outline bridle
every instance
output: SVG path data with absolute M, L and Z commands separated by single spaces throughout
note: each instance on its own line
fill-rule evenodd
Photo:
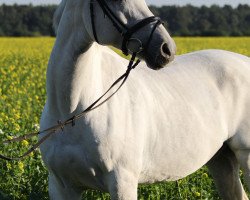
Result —
M 90 7 L 91 21 L 93 33 L 96 42 L 100 43 L 98 39 L 97 32 L 95 26 L 94 3 L 97 2 L 100 6 L 104 13 L 109 18 L 116 29 L 121 34 L 123 38 L 122 47 L 122 51 L 125 55 L 132 54 L 129 64 L 125 73 L 117 79 L 105 93 L 93 103 L 82 112 L 62 122 L 59 120 L 57 125 L 51 127 L 47 129 L 32 133 L 26 134 L 16 138 L 4 141 L 3 140 L 3 144 L 7 144 L 15 142 L 19 142 L 42 134 L 43 133 L 47 133 L 42 138 L 27 151 L 22 155 L 18 157 L 8 157 L 0 154 L 0 158 L 8 161 L 13 160 L 19 160 L 27 156 L 34 151 L 49 138 L 53 135 L 59 130 L 63 131 L 66 126 L 70 125 L 73 127 L 78 119 L 82 118 L 88 113 L 100 107 L 115 95 L 121 88 L 124 84 L 128 78 L 131 71 L 133 69 L 140 63 L 139 58 L 136 62 L 136 55 L 142 51 L 147 52 L 148 47 L 152 39 L 154 33 L 157 27 L 163 23 L 160 18 L 154 16 L 143 19 L 133 26 L 129 27 L 120 20 L 112 11 L 107 4 L 105 0 L 90 0 Z M 135 32 L 152 23 L 155 23 L 149 36 L 147 43 L 144 46 L 140 39 L 132 37 Z M 138 45 L 136 50 L 132 50 L 128 47 L 130 41 L 136 42 Z M 102 100 L 119 82 L 120 84 L 114 92 L 106 98 Z
M 129 53 L 138 53 L 142 51 L 146 52 L 151 41 L 154 33 L 156 29 L 159 25 L 163 24 L 162 20 L 158 17 L 152 16 L 144 19 L 140 21 L 131 27 L 129 27 L 120 20 L 114 13 L 110 8 L 106 2 L 106 0 L 91 0 L 90 3 L 90 7 L 91 21 L 93 33 L 96 43 L 100 43 L 98 38 L 97 33 L 95 22 L 95 12 L 94 8 L 95 2 L 100 6 L 106 16 L 109 18 L 113 25 L 121 35 L 123 38 L 122 47 L 121 47 L 123 54 L 128 55 Z M 132 37 L 134 33 L 135 33 L 144 27 L 153 23 L 154 23 L 154 27 L 153 27 L 150 35 L 146 44 L 144 46 L 140 39 Z M 128 43 L 132 41 L 138 43 L 138 49 L 136 51 L 131 51 L 128 47 Z

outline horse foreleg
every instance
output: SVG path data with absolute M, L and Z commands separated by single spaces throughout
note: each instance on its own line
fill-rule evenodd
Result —
M 82 195 L 82 191 L 81 189 L 77 189 L 75 188 L 69 187 L 63 184 L 56 176 L 51 173 L 49 176 L 49 195 L 51 200 L 80 200 Z
M 241 127 L 240 125 L 237 134 L 229 140 L 229 145 L 234 152 L 237 159 L 243 171 L 244 178 L 244 182 L 247 184 L 249 192 L 250 192 L 250 133 L 249 135 L 250 125 L 249 116 L 245 117 L 246 121 L 242 122 Z M 248 109 L 246 113 L 250 113 Z M 249 106 L 246 107 L 249 108 Z
M 249 192 L 250 190 L 250 149 L 248 150 L 238 150 L 236 153 L 237 158 L 243 170 L 244 178 L 245 181 L 248 186 Z
M 119 170 L 111 172 L 107 175 L 107 178 L 106 178 L 109 190 L 110 196 L 111 194 L 111 200 L 137 200 L 137 195 L 138 179 L 130 172 L 124 169 L 119 169 Z
M 233 151 L 229 148 L 227 144 L 224 144 L 222 148 L 217 153 L 207 164 L 208 167 L 210 172 L 214 179 L 216 185 L 218 189 L 220 195 L 222 199 L 227 200 L 248 200 L 248 198 L 242 186 L 239 176 L 239 165 L 235 155 Z

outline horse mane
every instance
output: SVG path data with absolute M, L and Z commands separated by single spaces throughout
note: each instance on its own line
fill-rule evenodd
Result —
M 55 12 L 53 19 L 53 25 L 56 36 L 57 34 L 58 27 L 62 17 L 66 4 L 67 0 L 62 0 Z

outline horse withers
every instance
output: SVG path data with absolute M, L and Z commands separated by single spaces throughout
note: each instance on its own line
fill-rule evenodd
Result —
M 137 200 L 137 184 L 164 181 L 178 180 L 194 172 L 207 163 L 222 198 L 227 200 L 248 199 L 239 178 L 239 166 L 243 168 L 246 182 L 250 185 L 250 96 L 249 92 L 250 84 L 250 59 L 242 55 L 219 50 L 212 50 L 200 51 L 180 56 L 175 56 L 175 44 L 158 18 L 154 18 L 143 0 L 63 0 L 56 12 L 54 21 L 57 37 L 50 59 L 47 72 L 47 99 L 41 120 L 41 126 L 42 130 L 54 125 L 59 120 L 65 120 L 81 112 L 106 91 L 115 79 L 125 71 L 128 61 L 122 58 L 104 45 L 111 45 L 131 53 L 136 49 L 137 56 L 146 62 L 141 62 L 137 68 L 132 71 L 127 81 L 122 88 L 114 97 L 97 109 L 75 122 L 75 126 L 66 126 L 63 131 L 59 131 L 48 139 L 41 147 L 42 156 L 49 172 L 49 193 L 51 199 L 62 200 L 76 200 L 81 199 L 81 194 L 85 188 L 99 189 L 110 193 L 112 200 Z M 158 71 L 150 69 L 162 69 Z

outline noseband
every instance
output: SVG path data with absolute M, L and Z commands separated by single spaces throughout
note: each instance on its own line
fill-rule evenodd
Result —
M 106 2 L 105 0 L 91 0 L 90 3 L 91 22 L 92 26 L 93 33 L 96 43 L 100 43 L 98 39 L 97 33 L 95 25 L 94 3 L 96 1 L 99 5 L 103 11 L 106 16 L 110 19 L 113 25 L 121 35 L 123 38 L 122 47 L 121 47 L 123 54 L 128 55 L 129 53 L 138 53 L 142 51 L 147 51 L 149 45 L 152 39 L 154 33 L 156 29 L 159 25 L 163 24 L 162 20 L 158 17 L 152 16 L 144 19 L 140 21 L 131 27 L 129 27 L 120 20 L 109 7 Z M 151 23 L 155 23 L 154 28 L 153 26 L 152 31 L 146 44 L 144 46 L 140 39 L 136 38 L 132 38 L 133 34 Z M 139 47 L 136 51 L 137 52 L 132 51 L 128 48 L 129 42 L 131 42 L 132 41 L 137 42 Z

